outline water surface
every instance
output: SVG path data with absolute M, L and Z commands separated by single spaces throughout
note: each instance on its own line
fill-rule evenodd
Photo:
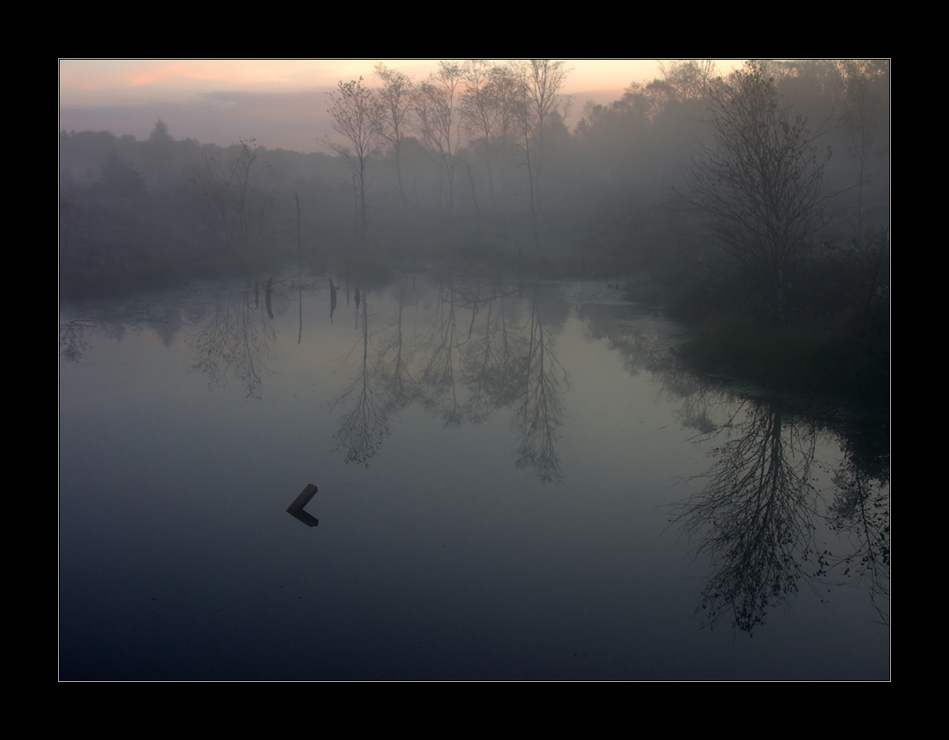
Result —
M 604 283 L 515 283 L 480 277 L 406 275 L 382 281 L 287 277 L 206 284 L 127 301 L 63 306 L 60 318 L 60 660 L 63 679 L 883 679 L 889 675 L 887 433 L 872 419 L 817 418 L 790 404 L 687 375 L 672 362 L 677 330 L 655 310 L 627 303 Z M 319 488 L 302 510 L 286 511 L 309 483 Z

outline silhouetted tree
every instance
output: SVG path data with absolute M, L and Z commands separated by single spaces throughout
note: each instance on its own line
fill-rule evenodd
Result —
M 537 231 L 537 219 L 541 209 L 542 175 L 549 153 L 547 145 L 548 133 L 552 123 L 561 121 L 567 111 L 569 100 L 560 93 L 569 71 L 563 60 L 530 60 L 513 63 L 519 83 L 520 104 L 517 108 L 529 181 L 530 203 L 535 246 L 539 248 L 539 239 Z
M 334 130 L 345 138 L 345 144 L 323 137 L 322 142 L 330 149 L 343 158 L 353 172 L 360 241 L 366 246 L 367 220 L 367 164 L 384 146 L 386 140 L 377 117 L 377 107 L 372 90 L 366 87 L 361 78 L 347 82 L 340 81 L 336 93 L 327 93 L 331 101 L 328 109 Z
M 165 122 L 159 119 L 156 123 L 148 139 L 142 144 L 143 158 L 151 187 L 155 187 L 156 181 L 166 186 L 179 178 L 181 173 L 176 171 L 176 165 L 180 171 L 180 163 L 175 155 L 175 143 Z
M 448 213 L 452 215 L 454 208 L 454 187 L 455 153 L 459 145 L 460 133 L 460 116 L 458 108 L 459 89 L 463 80 L 463 67 L 457 63 L 441 61 L 438 70 L 419 86 L 416 92 L 414 109 L 417 129 L 424 143 L 435 155 L 440 174 L 447 183 Z
M 235 205 L 237 214 L 239 235 L 241 247 L 246 249 L 248 242 L 249 224 L 251 201 L 256 194 L 252 179 L 253 166 L 257 159 L 255 138 L 246 140 L 240 139 L 236 155 L 231 164 L 231 181 L 234 192 Z
M 878 141 L 884 121 L 883 112 L 886 101 L 883 84 L 888 74 L 886 63 L 870 60 L 842 60 L 839 65 L 843 83 L 845 108 L 842 119 L 850 139 L 848 154 L 856 170 L 857 180 L 857 220 L 856 237 L 859 241 L 863 236 L 864 186 L 870 182 L 874 162 L 878 152 Z
M 382 134 L 392 147 L 400 196 L 404 208 L 408 207 L 402 175 L 401 153 L 403 140 L 409 125 L 409 119 L 412 108 L 414 86 L 410 78 L 402 72 L 389 69 L 380 63 L 376 67 L 376 73 L 383 85 L 377 95 L 377 116 Z
M 712 60 L 689 60 L 687 61 L 676 61 L 669 63 L 668 67 L 661 63 L 660 68 L 666 82 L 675 98 L 680 101 L 703 98 L 708 95 L 715 75 L 715 66 Z
M 807 239 L 823 225 L 822 205 L 828 196 L 822 189 L 824 160 L 820 156 L 804 117 L 793 114 L 791 105 L 779 96 L 774 79 L 757 63 L 753 62 L 711 90 L 711 122 L 714 144 L 701 147 L 698 159 L 687 173 L 686 200 L 707 215 L 712 230 L 728 254 L 750 271 L 779 324 L 785 323 L 788 276 L 807 248 Z
M 168 126 L 163 120 L 159 119 L 156 123 L 149 137 L 148 142 L 152 144 L 161 145 L 166 145 L 172 143 L 173 139 L 170 134 Z
M 234 240 L 242 250 L 249 246 L 252 221 L 257 218 L 261 223 L 269 206 L 269 199 L 260 187 L 255 166 L 257 159 L 257 146 L 254 138 L 245 139 L 241 138 L 237 146 L 223 151 L 207 145 L 202 151 L 202 163 L 190 179 L 209 220 L 211 228 L 221 234 L 226 246 L 233 246 Z
M 141 195 L 144 191 L 145 178 L 135 165 L 127 161 L 113 150 L 102 168 L 101 182 L 107 194 L 117 197 L 129 197 Z
M 493 176 L 491 162 L 491 146 L 495 138 L 499 136 L 504 128 L 506 108 L 505 94 L 508 88 L 504 84 L 511 74 L 507 68 L 496 65 L 492 65 L 485 60 L 470 60 L 465 63 L 463 70 L 466 87 L 461 99 L 461 105 L 463 128 L 466 134 L 479 141 L 484 155 L 492 208 L 496 208 Z

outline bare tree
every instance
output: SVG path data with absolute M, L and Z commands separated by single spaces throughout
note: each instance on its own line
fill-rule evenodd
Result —
M 392 147 L 395 163 L 398 185 L 403 208 L 407 208 L 407 203 L 401 169 L 401 151 L 402 141 L 409 126 L 410 113 L 412 109 L 414 86 L 410 78 L 402 72 L 389 69 L 381 63 L 376 66 L 375 71 L 383 86 L 377 94 L 377 114 L 381 132 L 385 139 Z
M 240 139 L 237 154 L 232 163 L 231 170 L 238 224 L 238 228 L 242 247 L 246 249 L 248 241 L 250 201 L 255 194 L 254 184 L 252 178 L 253 166 L 257 158 L 255 139 L 252 138 L 248 140 Z
M 372 90 L 366 87 L 361 78 L 347 82 L 339 81 L 337 92 L 327 93 L 331 101 L 328 110 L 333 122 L 333 129 L 345 138 L 347 143 L 343 144 L 326 137 L 322 137 L 322 143 L 343 158 L 353 173 L 360 241 L 365 247 L 367 227 L 367 164 L 380 150 L 386 141 L 376 116 L 376 104 Z
M 235 240 L 240 248 L 246 250 L 250 242 L 251 222 L 255 216 L 262 222 L 271 202 L 261 186 L 255 164 L 257 160 L 257 145 L 254 138 L 245 139 L 241 138 L 237 146 L 223 151 L 207 146 L 202 151 L 202 164 L 189 180 L 208 216 L 210 227 L 221 235 L 226 246 L 230 247 Z
M 822 205 L 829 196 L 822 188 L 824 162 L 804 117 L 796 114 L 778 93 L 775 82 L 758 63 L 753 62 L 711 90 L 711 127 L 715 144 L 701 147 L 697 160 L 686 174 L 687 186 L 686 201 L 707 215 L 712 231 L 729 255 L 743 265 L 753 277 L 752 289 L 758 289 L 780 325 L 785 322 L 788 275 L 806 250 L 808 240 L 823 224 Z
M 484 60 L 468 60 L 464 66 L 465 91 L 461 99 L 462 125 L 466 134 L 480 143 L 485 159 L 492 209 L 496 209 L 496 204 L 491 159 L 492 142 L 501 133 L 505 112 L 504 99 L 505 89 L 503 85 L 505 68 L 492 65 Z
M 455 152 L 459 144 L 460 133 L 459 128 L 460 118 L 458 110 L 458 97 L 463 78 L 462 66 L 456 63 L 440 61 L 438 70 L 419 86 L 415 98 L 416 127 L 424 143 L 435 153 L 440 175 L 447 181 L 448 195 L 448 210 L 450 216 L 454 206 L 454 182 Z
M 569 71 L 563 60 L 529 60 L 512 63 L 519 82 L 520 103 L 517 108 L 530 186 L 530 204 L 534 234 L 535 246 L 540 246 L 537 231 L 537 217 L 541 207 L 541 182 L 544 165 L 549 155 L 547 144 L 547 135 L 550 125 L 566 115 L 569 105 L 569 99 L 560 93 Z
M 870 182 L 874 162 L 877 156 L 881 125 L 884 121 L 883 111 L 885 103 L 885 97 L 881 90 L 886 81 L 888 70 L 885 64 L 871 60 L 843 60 L 837 63 L 842 79 L 845 107 L 842 119 L 850 138 L 850 147 L 848 153 L 855 167 L 857 176 L 857 225 L 856 232 L 858 241 L 863 238 L 864 185 Z
M 664 81 L 669 87 L 674 97 L 680 101 L 705 98 L 708 94 L 715 75 L 715 63 L 711 60 L 678 60 L 669 63 L 668 67 L 660 62 L 660 69 L 663 75 Z
M 190 184 L 195 192 L 211 231 L 219 236 L 224 247 L 230 247 L 232 226 L 232 200 L 225 167 L 223 167 L 218 154 L 209 146 L 204 146 L 201 152 L 201 163 L 189 179 Z
M 538 166 L 545 156 L 544 145 L 546 132 L 555 117 L 562 118 L 567 114 L 570 99 L 560 93 L 569 71 L 563 60 L 530 60 L 516 63 L 515 68 L 520 76 L 526 101 L 527 113 L 527 120 L 531 128 Z

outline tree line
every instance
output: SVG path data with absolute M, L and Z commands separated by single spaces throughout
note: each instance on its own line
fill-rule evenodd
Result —
M 889 65 L 875 60 L 752 62 L 725 76 L 710 61 L 669 61 L 655 80 L 632 84 L 612 104 L 578 103 L 579 122 L 567 128 L 572 101 L 562 92 L 570 70 L 562 60 L 444 61 L 424 80 L 379 64 L 367 77 L 341 81 L 325 100 L 335 134 L 320 138 L 325 153 L 305 154 L 258 146 L 250 135 L 227 147 L 176 139 L 162 120 L 144 142 L 103 132 L 60 134 L 60 259 L 66 292 L 122 291 L 227 271 L 253 272 L 301 253 L 316 266 L 353 258 L 372 261 L 483 260 L 553 274 L 647 275 L 652 294 L 674 304 L 681 318 L 735 315 L 763 326 L 789 327 L 817 322 L 879 346 L 888 333 Z
M 404 160 L 409 142 L 421 146 L 436 174 L 437 204 L 452 218 L 458 198 L 456 190 L 468 182 L 471 201 L 480 223 L 482 216 L 472 169 L 481 168 L 480 178 L 486 183 L 489 199 L 483 204 L 494 215 L 499 208 L 495 179 L 502 176 L 498 169 L 514 163 L 524 168 L 534 244 L 538 246 L 537 220 L 540 209 L 543 173 L 550 129 L 563 124 L 569 101 L 561 92 L 569 70 L 560 60 L 528 60 L 502 64 L 470 59 L 462 63 L 442 61 L 427 79 L 415 81 L 400 71 L 378 64 L 373 75 L 380 86 L 373 88 L 362 78 L 339 82 L 337 90 L 328 94 L 328 111 L 338 138 L 322 137 L 324 145 L 344 160 L 352 172 L 360 244 L 367 246 L 369 163 L 385 152 L 393 165 L 402 209 L 409 209 Z M 467 141 L 467 153 L 461 152 Z
M 572 132 L 564 123 L 572 101 L 561 92 L 570 70 L 562 60 L 533 60 L 503 63 L 472 60 L 443 63 L 427 79 L 419 80 L 380 65 L 368 79 L 342 81 L 326 100 L 336 134 L 320 138 L 327 157 L 253 147 L 252 132 L 229 148 L 173 139 L 163 121 L 146 141 L 89 132 L 61 136 L 61 189 L 74 206 L 83 187 L 99 185 L 96 194 L 114 199 L 182 190 L 182 212 L 190 228 L 182 238 L 244 248 L 254 239 L 249 224 L 256 219 L 259 242 L 285 240 L 294 192 L 299 193 L 313 242 L 353 249 L 368 247 L 380 255 L 399 250 L 399 240 L 458 241 L 517 251 L 531 246 L 538 254 L 583 249 L 596 261 L 619 264 L 660 259 L 678 225 L 698 233 L 675 212 L 673 186 L 681 191 L 695 151 L 710 142 L 709 112 L 714 97 L 726 84 L 711 62 L 676 62 L 663 65 L 662 76 L 648 83 L 630 85 L 623 97 L 609 105 L 586 104 Z M 834 202 L 834 238 L 847 237 L 886 222 L 888 71 L 878 62 L 771 62 L 763 72 L 775 80 L 776 90 L 820 132 L 818 144 L 836 153 L 824 167 L 827 188 L 845 193 Z M 237 177 L 240 157 L 251 164 L 242 186 Z M 255 219 L 247 219 L 248 195 L 255 201 Z M 138 201 L 142 215 L 150 208 Z M 232 213 L 235 225 L 221 214 Z

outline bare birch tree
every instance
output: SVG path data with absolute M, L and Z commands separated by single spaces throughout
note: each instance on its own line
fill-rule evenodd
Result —
M 377 94 L 378 118 L 382 135 L 392 147 L 395 163 L 398 186 L 403 208 L 407 208 L 407 204 L 401 168 L 401 152 L 402 142 L 409 127 L 409 121 L 413 103 L 414 86 L 410 78 L 405 74 L 396 70 L 389 69 L 381 63 L 375 67 L 375 73 L 383 85 Z
M 485 60 L 468 60 L 464 66 L 465 90 L 461 98 L 462 126 L 465 133 L 480 143 L 484 156 L 492 207 L 496 211 L 496 203 L 491 162 L 491 146 L 500 130 L 504 112 L 501 95 L 504 89 L 498 84 L 501 76 L 494 72 L 495 67 Z
M 546 134 L 551 124 L 557 119 L 566 116 L 570 100 L 560 93 L 569 71 L 562 60 L 523 60 L 512 63 L 519 82 L 520 103 L 517 108 L 530 186 L 530 200 L 535 246 L 540 247 L 537 231 L 537 218 L 541 209 L 542 173 L 549 155 Z
M 322 143 L 342 158 L 353 172 L 360 241 L 365 247 L 367 227 L 367 164 L 381 149 L 386 142 L 376 116 L 376 105 L 373 91 L 364 85 L 361 78 L 347 82 L 339 81 L 337 92 L 327 93 L 331 101 L 328 110 L 333 122 L 333 129 L 346 139 L 346 143 L 340 143 L 327 137 L 321 139 Z
M 462 66 L 456 63 L 440 61 L 438 70 L 419 86 L 415 98 L 415 108 L 416 128 L 426 146 L 434 152 L 440 175 L 447 181 L 448 211 L 451 216 L 454 206 L 454 183 L 455 153 L 459 145 L 460 133 L 458 103 L 459 91 L 463 78 Z
M 270 200 L 263 188 L 258 174 L 259 168 L 254 166 L 258 158 L 255 138 L 244 139 L 240 137 L 238 146 L 223 151 L 209 146 L 202 148 L 202 165 L 194 172 L 189 181 L 198 196 L 208 218 L 210 227 L 219 234 L 227 249 L 235 245 L 245 252 L 250 244 L 251 220 L 257 218 L 261 224 L 270 205 Z

